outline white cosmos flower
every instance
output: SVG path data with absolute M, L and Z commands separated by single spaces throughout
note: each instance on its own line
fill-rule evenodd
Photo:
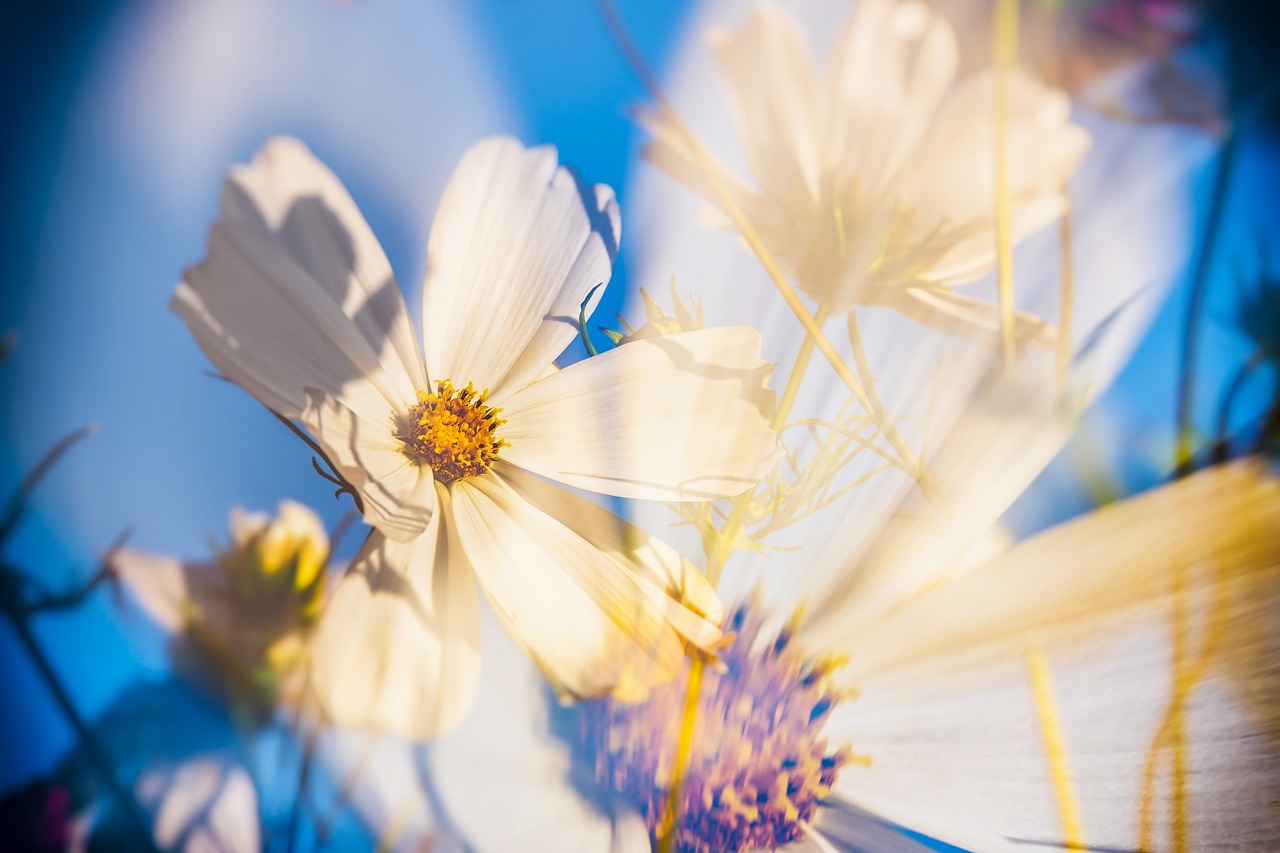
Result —
M 838 315 L 855 305 L 884 305 L 952 335 L 989 342 L 998 328 L 997 307 L 951 289 L 983 276 L 995 263 L 994 71 L 984 71 L 957 81 L 958 51 L 954 32 L 944 19 L 915 0 L 860 0 L 821 72 L 797 22 L 777 5 L 760 6 L 735 32 L 714 26 L 706 35 L 727 84 L 739 141 L 755 187 L 718 163 L 713 166 L 750 223 L 796 286 Z M 1010 76 L 1006 163 L 1014 242 L 1060 216 L 1065 204 L 1061 189 L 1088 147 L 1089 135 L 1069 121 L 1069 99 L 1019 70 Z M 710 202 L 708 224 L 734 229 L 726 207 L 691 148 L 664 114 L 649 114 L 643 120 L 655 136 L 643 156 Z M 1052 345 L 1054 330 L 1030 314 L 1018 314 L 1018 333 L 1022 339 Z M 677 98 L 677 109 L 699 110 Z
M 473 145 L 459 163 L 440 202 L 428 246 L 420 349 L 387 259 L 349 196 L 334 176 L 296 140 L 276 139 L 228 179 L 205 261 L 188 271 L 172 302 L 206 353 L 224 374 L 281 416 L 301 421 L 356 492 L 373 532 L 338 588 L 319 627 L 311 673 L 315 688 L 331 720 L 421 737 L 456 725 L 474 701 L 480 658 L 473 577 L 511 632 L 565 698 L 615 694 L 635 698 L 679 670 L 685 641 L 705 647 L 718 640 L 719 601 L 697 572 L 664 544 L 543 480 L 625 498 L 699 500 L 742 492 L 770 467 L 776 442 L 764 419 L 773 402 L 754 329 L 724 328 L 631 343 L 557 371 L 552 362 L 577 334 L 578 309 L 609 276 L 619 237 L 618 207 L 608 186 L 584 186 L 549 147 L 526 149 L 511 138 L 492 138 Z

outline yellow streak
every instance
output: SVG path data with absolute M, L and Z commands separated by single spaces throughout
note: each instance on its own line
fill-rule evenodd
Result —
M 1011 246 L 1011 219 L 1007 170 L 1006 133 L 1009 120 L 1009 79 L 1017 54 L 1019 0 L 998 0 L 995 17 L 994 47 L 996 71 L 995 133 L 995 214 L 1002 356 L 1006 364 L 1012 364 L 1016 357 Z
M 688 766 L 692 748 L 693 736 L 704 664 L 701 656 L 695 656 L 691 663 L 681 730 L 677 748 L 676 760 L 669 789 L 670 795 L 669 806 L 658 829 L 659 845 L 659 853 L 674 853 L 675 837 L 674 827 L 678 808 L 677 799 L 683 783 L 684 772 Z
M 1055 373 L 1060 383 L 1063 378 L 1070 360 L 1071 348 L 1071 338 L 1074 298 L 1074 272 L 1072 250 L 1071 212 L 1069 199 L 1062 215 L 1060 235 L 1061 239 L 1062 269 L 1061 301 L 1058 344 L 1055 363 Z
M 1190 826 L 1188 804 L 1185 727 L 1184 722 L 1185 706 L 1198 683 L 1206 674 L 1220 643 L 1228 609 L 1227 581 L 1226 570 L 1220 565 L 1215 568 L 1214 606 L 1203 647 L 1194 663 L 1187 665 L 1187 635 L 1185 590 L 1179 569 L 1174 574 L 1173 640 L 1174 686 L 1172 699 L 1149 751 L 1141 796 L 1139 850 L 1153 850 L 1153 809 L 1156 766 L 1161 750 L 1168 746 L 1174 751 L 1173 762 L 1174 783 L 1173 834 L 1175 850 L 1189 850 Z
M 836 350 L 782 272 L 728 188 L 705 150 L 681 120 L 653 77 L 608 0 L 597 0 L 597 6 L 635 73 L 696 159 L 699 167 L 708 179 L 728 214 L 788 306 L 836 373 L 865 411 L 874 416 L 873 406 L 864 387 Z M 914 477 L 927 495 L 934 493 L 931 479 L 907 444 L 891 423 L 877 419 L 877 427 L 897 454 L 900 467 Z
M 1085 850 L 1082 827 L 1068 756 L 1047 659 L 1038 642 L 1030 640 L 1026 652 L 1027 662 L 1045 748 L 1048 759 L 1064 833 L 1064 847 L 1071 850 Z

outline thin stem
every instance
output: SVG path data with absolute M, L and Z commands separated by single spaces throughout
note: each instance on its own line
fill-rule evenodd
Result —
M 1011 243 L 1011 217 L 1007 168 L 1007 129 L 1009 122 L 1009 81 L 1017 53 L 1019 0 L 998 0 L 995 16 L 994 46 L 996 73 L 995 113 L 995 218 L 1002 357 L 1006 365 L 1014 364 L 1016 356 Z
M 856 310 L 851 309 L 847 316 L 848 333 L 856 367 L 862 380 L 866 393 L 868 411 L 877 426 L 900 455 L 911 452 L 895 428 L 891 428 L 891 420 L 876 390 L 857 323 Z M 916 478 L 926 498 L 932 499 L 936 497 L 937 488 L 931 477 L 919 461 L 912 457 L 912 463 Z M 892 431 L 885 431 L 884 425 L 889 425 Z
M 0 519 L 0 544 L 6 542 L 19 522 L 31 495 L 44 478 L 65 453 L 81 440 L 98 432 L 100 428 L 95 424 L 89 424 L 60 439 L 50 450 L 49 449 L 23 480 Z
M 755 490 L 752 488 L 737 496 L 733 502 L 731 512 L 717 538 L 716 546 L 707 556 L 707 577 L 713 588 L 718 585 L 724 567 L 733 549 Z M 815 339 L 807 333 L 799 349 L 782 396 L 771 418 L 770 429 L 777 433 L 784 428 L 801 386 L 815 347 Z M 819 305 L 814 317 L 819 324 L 824 320 L 829 312 L 829 305 L 825 301 Z
M 674 829 L 677 816 L 679 793 L 683 785 L 683 778 L 691 756 L 694 728 L 704 666 L 703 658 L 695 656 L 691 662 L 682 723 L 671 784 L 669 788 L 669 803 L 659 829 L 659 853 L 674 853 L 676 836 Z
M 24 617 L 17 614 L 10 614 L 12 623 L 19 638 L 66 718 L 76 733 L 84 750 L 98 769 L 107 787 L 119 803 L 131 828 L 138 834 L 144 849 L 155 849 L 147 822 L 134 798 L 128 794 L 116 778 L 111 762 L 97 742 L 88 726 L 76 709 L 31 631 Z
M 1060 228 L 1060 244 L 1062 259 L 1061 275 L 1062 279 L 1058 342 L 1055 361 L 1055 374 L 1060 384 L 1064 379 L 1071 355 L 1071 338 L 1074 302 L 1074 270 L 1070 204 L 1068 200 L 1062 216 Z

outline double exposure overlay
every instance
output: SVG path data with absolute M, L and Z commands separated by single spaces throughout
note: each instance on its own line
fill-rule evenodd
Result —
M 1146 852 L 1280 849 L 1280 233 L 1275 10 L 1235 0 L 743 0 L 413 3 L 385 0 L 20 3 L 0 27 L 10 104 L 0 350 L 8 492 L 0 518 L 0 671 L 8 699 L 0 768 L 0 848 L 18 850 L 381 850 L 690 853 L 1093 850 Z

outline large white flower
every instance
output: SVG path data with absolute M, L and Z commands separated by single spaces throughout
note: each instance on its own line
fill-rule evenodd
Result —
M 995 263 L 995 73 L 989 70 L 957 81 L 958 49 L 950 24 L 919 2 L 861 0 L 835 45 L 824 73 L 818 70 L 799 25 L 783 10 L 770 4 L 759 9 L 735 32 L 713 27 L 707 35 L 728 85 L 738 136 L 756 187 L 716 162 L 711 165 L 751 225 L 798 287 L 839 315 L 854 305 L 885 305 L 952 335 L 991 342 L 999 324 L 995 306 L 950 289 L 983 276 Z M 1068 97 L 1020 71 L 1010 76 L 1006 159 L 1014 241 L 1051 222 L 1065 207 L 1061 189 L 1088 147 L 1089 136 L 1069 119 Z M 644 118 L 655 137 L 643 156 L 711 202 L 710 223 L 734 229 L 725 202 L 687 141 L 664 113 Z M 1023 339 L 1050 345 L 1054 331 L 1032 315 L 1019 314 L 1017 331 Z
M 348 194 L 334 176 L 297 141 L 279 138 L 229 177 L 206 261 L 188 271 L 173 302 L 214 364 L 273 411 L 303 423 L 357 495 L 373 532 L 331 602 L 319 628 L 312 670 L 314 686 L 331 720 L 421 737 L 455 725 L 473 702 L 480 660 L 473 573 L 499 616 L 564 697 L 615 695 L 634 698 L 675 673 L 684 659 L 684 640 L 705 647 L 718 640 L 719 601 L 697 572 L 664 544 L 542 479 L 617 497 L 697 500 L 741 492 L 768 470 L 776 441 L 764 419 L 773 402 L 756 331 L 728 328 L 634 342 L 557 371 L 552 362 L 576 335 L 579 309 L 609 276 L 619 237 L 619 214 L 610 188 L 584 186 L 549 147 L 526 149 L 510 138 L 493 138 L 470 147 L 446 187 L 430 236 L 423 299 L 424 355 L 385 256 Z

